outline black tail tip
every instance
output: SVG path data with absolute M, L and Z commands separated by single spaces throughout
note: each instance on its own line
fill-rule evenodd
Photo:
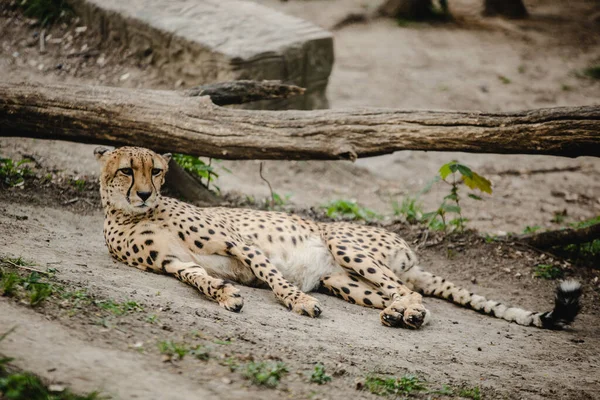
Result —
M 575 318 L 581 309 L 580 298 L 582 294 L 582 288 L 579 282 L 572 280 L 568 280 L 560 283 L 556 290 L 555 297 L 555 306 L 553 310 L 544 314 L 540 317 L 544 328 L 551 329 L 561 329 L 573 322 Z

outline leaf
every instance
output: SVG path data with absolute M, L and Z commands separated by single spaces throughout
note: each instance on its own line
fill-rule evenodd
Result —
M 466 177 L 468 176 L 463 176 L 463 180 L 466 185 L 471 189 L 478 189 L 483 192 L 490 194 L 492 194 L 491 182 L 489 180 L 474 172 L 472 172 L 472 178 Z
M 455 161 L 448 162 L 450 163 L 445 164 L 440 168 L 439 172 L 440 176 L 442 179 L 446 179 L 446 177 L 452 173 L 456 172 L 457 168 L 457 162 Z
M 457 164 L 457 168 L 461 175 L 471 178 L 473 177 L 473 171 L 468 167 L 462 164 Z
M 445 212 L 459 213 L 461 212 L 461 208 L 457 206 L 453 205 L 444 204 L 442 207 Z
M 423 219 L 425 220 L 429 220 L 433 218 L 438 215 L 438 211 L 434 211 L 432 212 L 424 213 L 422 216 Z
M 471 193 L 470 194 L 469 192 L 468 197 L 473 199 L 476 200 L 481 200 L 479 201 L 484 200 L 481 197 Z
M 453 193 L 451 194 L 450 194 L 444 197 L 444 199 L 455 201 L 459 198 L 458 197 L 457 194 Z

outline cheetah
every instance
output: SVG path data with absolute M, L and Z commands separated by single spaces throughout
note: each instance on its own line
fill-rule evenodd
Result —
M 418 264 L 416 255 L 401 237 L 385 229 L 342 222 L 316 222 L 293 214 L 224 207 L 200 208 L 160 194 L 171 156 L 136 147 L 123 147 L 112 150 L 100 147 L 93 151 L 101 166 L 100 184 L 101 200 L 105 215 L 104 236 L 109 252 L 116 260 L 145 271 L 169 274 L 188 284 L 229 311 L 239 312 L 243 306 L 243 299 L 233 282 L 255 287 L 269 287 L 282 304 L 294 312 L 311 317 L 318 317 L 323 311 L 319 301 L 308 293 L 312 291 L 323 291 L 353 304 L 380 309 L 380 321 L 384 326 L 417 329 L 427 324 L 432 316 L 422 303 L 422 296 L 435 296 L 489 315 L 522 325 L 553 329 L 559 329 L 571 323 L 580 309 L 581 286 L 575 281 L 564 282 L 557 287 L 554 310 L 547 312 L 531 312 L 490 300 L 459 287 L 443 278 L 423 270 Z

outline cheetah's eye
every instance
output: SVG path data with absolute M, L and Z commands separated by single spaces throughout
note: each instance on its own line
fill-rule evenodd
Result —
M 131 176 L 133 175 L 133 171 L 132 168 L 123 168 L 119 169 L 120 172 L 126 175 Z
M 152 175 L 155 176 L 159 175 L 162 171 L 162 169 L 157 168 L 153 168 L 152 171 Z

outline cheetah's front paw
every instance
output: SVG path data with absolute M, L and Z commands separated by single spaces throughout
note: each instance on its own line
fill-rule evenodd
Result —
M 238 312 L 242 309 L 243 305 L 243 299 L 239 293 L 239 289 L 232 285 L 227 283 L 220 288 L 218 293 L 216 297 L 219 304 L 220 305 L 229 311 Z
M 318 300 L 306 294 L 302 293 L 298 299 L 294 300 L 291 306 L 291 310 L 302 315 L 308 316 L 314 318 L 318 317 L 322 312 L 320 304 Z

